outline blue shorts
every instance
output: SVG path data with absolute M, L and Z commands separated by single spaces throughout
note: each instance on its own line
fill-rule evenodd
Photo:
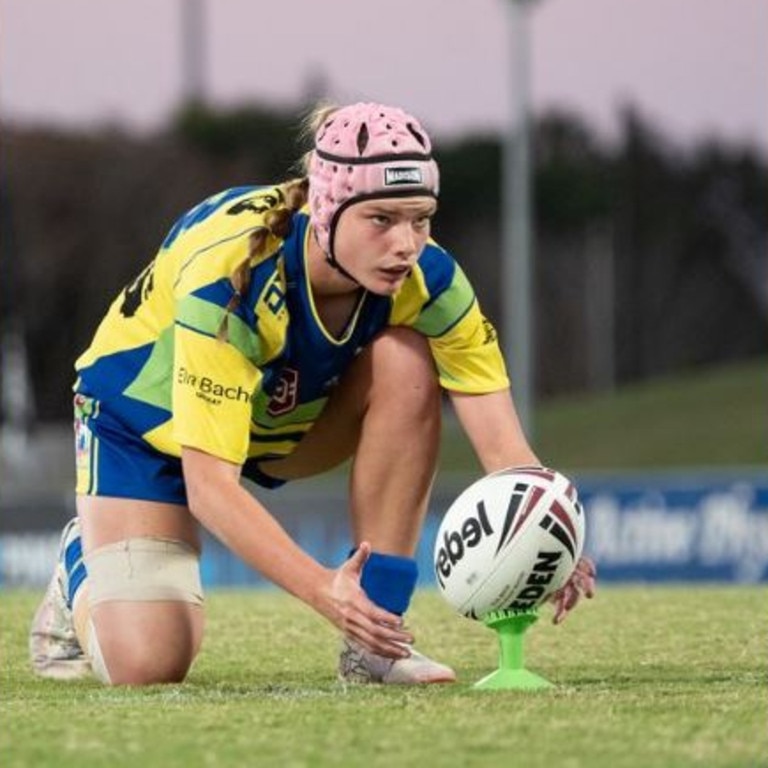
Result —
M 97 401 L 81 394 L 74 396 L 74 417 L 77 494 L 136 499 L 183 505 L 188 505 L 181 460 L 176 457 L 159 452 L 140 437 L 134 434 Z M 275 488 L 283 485 L 285 481 L 272 478 L 261 470 L 256 461 L 248 460 L 243 469 L 243 475 L 265 488 Z

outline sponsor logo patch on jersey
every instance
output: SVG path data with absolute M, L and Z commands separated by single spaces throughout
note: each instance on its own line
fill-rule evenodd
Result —
M 213 405 L 219 405 L 223 400 L 236 401 L 247 403 L 251 402 L 252 393 L 241 386 L 226 386 L 217 382 L 209 376 L 193 374 L 182 366 L 177 372 L 177 380 L 180 385 L 193 388 L 197 397 Z
M 287 368 L 282 371 L 274 393 L 269 401 L 267 412 L 270 416 L 278 416 L 286 414 L 290 412 L 296 407 L 298 400 L 298 385 L 299 375 L 296 369 Z

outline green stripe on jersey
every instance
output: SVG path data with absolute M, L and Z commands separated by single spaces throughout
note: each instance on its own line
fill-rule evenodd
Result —
M 217 335 L 226 311 L 222 307 L 195 296 L 189 295 L 182 298 L 177 304 L 176 319 L 184 325 L 192 329 L 213 337 Z M 261 343 L 256 333 L 235 314 L 230 313 L 227 322 L 229 343 L 255 364 L 263 363 Z
M 414 325 L 415 329 L 429 337 L 439 337 L 452 327 L 466 312 L 473 302 L 475 297 L 472 287 L 464 274 L 460 269 L 456 269 L 453 280 L 450 286 L 438 296 L 434 302 L 422 310 Z
M 162 331 L 154 345 L 148 359 L 137 376 L 125 390 L 123 394 L 140 401 L 164 409 L 170 412 L 172 404 L 171 397 L 171 379 L 173 367 L 174 344 L 173 337 L 174 327 L 171 326 Z
M 254 395 L 252 412 L 254 424 L 259 428 L 267 430 L 290 426 L 296 427 L 303 425 L 311 426 L 317 419 L 327 403 L 328 397 L 321 398 L 298 405 L 285 415 L 272 416 L 267 411 L 269 400 L 268 396 L 261 390 Z

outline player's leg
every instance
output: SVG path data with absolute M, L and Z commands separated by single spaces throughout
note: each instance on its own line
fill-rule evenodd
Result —
M 319 419 L 291 455 L 281 459 L 263 463 L 261 469 L 272 477 L 289 480 L 319 474 L 353 456 L 350 480 L 350 512 L 355 541 L 369 540 L 378 551 L 413 556 L 418 541 L 436 468 L 441 424 L 440 390 L 434 365 L 426 339 L 416 332 L 403 328 L 392 328 L 383 333 L 362 352 L 345 374 Z
M 441 427 L 441 393 L 433 360 L 426 339 L 422 336 L 406 329 L 393 329 L 372 346 L 370 356 L 363 366 L 353 371 L 352 385 L 365 393 L 366 408 L 362 418 L 350 476 L 350 509 L 355 540 L 375 543 L 376 551 L 412 557 L 418 544 L 436 470 Z
M 79 496 L 78 517 L 67 525 L 62 540 L 62 550 L 52 582 L 34 619 L 30 639 L 33 668 L 42 676 L 64 679 L 82 676 L 90 669 L 105 683 L 137 685 L 180 681 L 185 677 L 201 645 L 204 621 L 198 567 L 199 545 L 196 525 L 186 509 L 176 505 L 112 498 Z
M 82 598 L 75 602 L 74 618 L 78 636 L 91 657 L 103 664 L 102 678 L 107 682 L 137 685 L 183 681 L 200 648 L 204 625 L 203 599 L 199 573 L 199 536 L 197 523 L 184 506 L 152 502 L 87 496 L 79 496 L 78 514 L 81 521 L 87 577 Z
M 416 564 L 413 559 L 427 507 L 438 455 L 441 420 L 440 390 L 433 361 L 426 339 L 409 329 L 393 328 L 381 334 L 358 358 L 348 370 L 319 420 L 290 457 L 264 465 L 270 475 L 287 479 L 314 474 L 353 456 L 350 480 L 350 510 L 354 541 L 370 541 L 374 551 L 363 572 L 363 585 L 371 599 L 389 610 L 401 614 L 406 611 L 417 580 Z M 340 674 L 346 680 L 408 683 L 449 681 L 456 678 L 451 670 L 415 652 L 410 659 L 396 662 L 369 654 L 346 643 L 341 655 Z
M 108 683 L 143 684 L 183 680 L 200 647 L 204 621 L 199 571 L 199 528 L 186 506 L 181 463 L 149 449 L 142 440 L 128 436 L 103 408 L 87 397 L 75 396 L 75 425 L 77 456 L 77 519 L 65 528 L 55 573 L 31 627 L 30 646 L 33 668 L 42 676 L 63 678 L 83 675 L 91 667 L 98 677 Z
M 343 377 L 316 423 L 288 457 L 261 463 L 261 470 L 272 478 L 291 480 L 319 474 L 353 457 L 350 485 L 350 503 L 353 532 L 356 541 L 367 539 L 383 550 L 398 554 L 414 554 L 435 473 L 439 444 L 441 417 L 440 389 L 427 341 L 419 334 L 406 328 L 391 328 L 383 333 L 361 353 Z
M 441 395 L 433 360 L 426 339 L 413 332 L 402 330 L 383 336 L 371 350 L 370 367 L 356 371 L 357 385 L 367 391 L 367 408 L 363 417 L 350 478 L 350 508 L 355 541 L 369 540 L 375 549 L 363 573 L 363 586 L 373 601 L 394 612 L 405 613 L 416 585 L 417 571 L 413 558 L 420 536 L 437 465 L 441 424 Z M 340 678 L 353 682 L 377 682 L 409 684 L 450 682 L 456 679 L 451 669 L 413 650 L 410 658 L 397 661 L 369 654 L 348 641 L 342 648 L 339 668 Z

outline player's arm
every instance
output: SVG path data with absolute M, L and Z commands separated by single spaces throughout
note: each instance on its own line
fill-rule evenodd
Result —
M 529 445 L 520 424 L 509 389 L 482 394 L 472 394 L 453 391 L 450 395 L 453 406 L 460 423 L 486 473 L 513 466 L 536 465 L 541 463 Z
M 540 461 L 529 446 L 519 422 L 509 389 L 486 394 L 470 394 L 451 392 L 451 399 L 458 418 L 474 449 L 483 468 L 487 473 L 510 467 L 526 465 L 541 465 Z M 562 622 L 583 596 L 593 598 L 596 588 L 596 566 L 591 558 L 584 556 L 579 560 L 569 581 L 551 597 L 555 609 L 553 620 L 557 625 Z
M 174 367 L 172 397 L 174 440 L 181 446 L 182 464 L 190 508 L 197 519 L 243 561 L 279 586 L 303 600 L 368 651 L 392 657 L 407 655 L 401 644 L 413 639 L 399 628 L 401 619 L 379 608 L 369 601 L 359 584 L 361 572 L 370 550 L 365 544 L 337 571 L 326 569 L 302 550 L 256 498 L 240 485 L 240 470 L 248 454 L 252 400 L 262 383 L 262 373 L 257 363 L 262 344 L 253 327 L 235 314 L 228 316 L 226 339 L 221 337 L 222 318 L 227 311 L 229 294 L 212 289 L 206 260 L 197 260 L 185 273 L 186 284 L 179 283 L 174 334 Z M 206 290 L 194 287 L 200 283 Z
M 470 285 L 457 266 L 450 288 L 437 298 L 423 315 L 431 315 L 433 319 L 432 334 L 428 334 L 441 385 L 449 392 L 455 410 L 463 429 L 467 435 L 484 470 L 488 472 L 516 465 L 539 464 L 538 460 L 528 444 L 514 406 L 504 362 L 493 325 L 483 316 Z
M 402 645 L 412 643 L 413 637 L 401 628 L 401 618 L 378 607 L 367 598 L 359 583 L 363 566 L 370 552 L 370 545 L 363 543 L 353 556 L 337 570 L 327 569 L 300 548 L 261 503 L 240 485 L 240 466 L 192 448 L 182 447 L 182 462 L 189 504 L 193 515 L 230 550 L 265 577 L 301 600 L 325 617 L 348 637 L 372 652 L 394 658 L 408 656 Z
M 510 396 L 508 380 L 495 329 L 482 314 L 474 291 L 464 272 L 450 254 L 432 242 L 420 256 L 418 268 L 396 298 L 392 315 L 393 324 L 409 325 L 426 336 L 429 341 L 440 384 L 450 395 L 457 415 L 484 469 L 488 472 L 514 465 L 538 463 L 523 434 Z
M 503 468 L 541 463 L 528 443 L 516 413 L 495 329 L 482 315 L 467 281 L 458 269 L 451 284 L 452 290 L 445 291 L 430 307 L 430 313 L 437 317 L 445 330 L 435 333 L 428 333 L 441 384 L 449 393 L 458 418 L 485 472 L 489 473 Z M 582 557 L 568 583 L 552 597 L 555 607 L 554 623 L 560 623 L 576 605 L 582 595 L 591 598 L 595 592 L 596 569 L 593 561 L 587 557 Z M 455 310 L 469 302 L 468 310 L 456 317 Z
M 240 484 L 240 470 L 247 454 L 251 411 L 251 395 L 260 384 L 261 374 L 234 345 L 180 326 L 175 332 L 176 372 L 173 391 L 174 435 L 181 447 L 182 465 L 189 504 L 193 515 L 227 547 L 249 565 L 270 580 L 308 604 L 354 640 L 372 652 L 391 657 L 403 656 L 402 643 L 410 643 L 411 637 L 399 629 L 400 618 L 380 609 L 367 599 L 359 583 L 362 568 L 370 550 L 364 546 L 338 570 L 332 571 L 323 567 L 296 545 L 267 509 Z

